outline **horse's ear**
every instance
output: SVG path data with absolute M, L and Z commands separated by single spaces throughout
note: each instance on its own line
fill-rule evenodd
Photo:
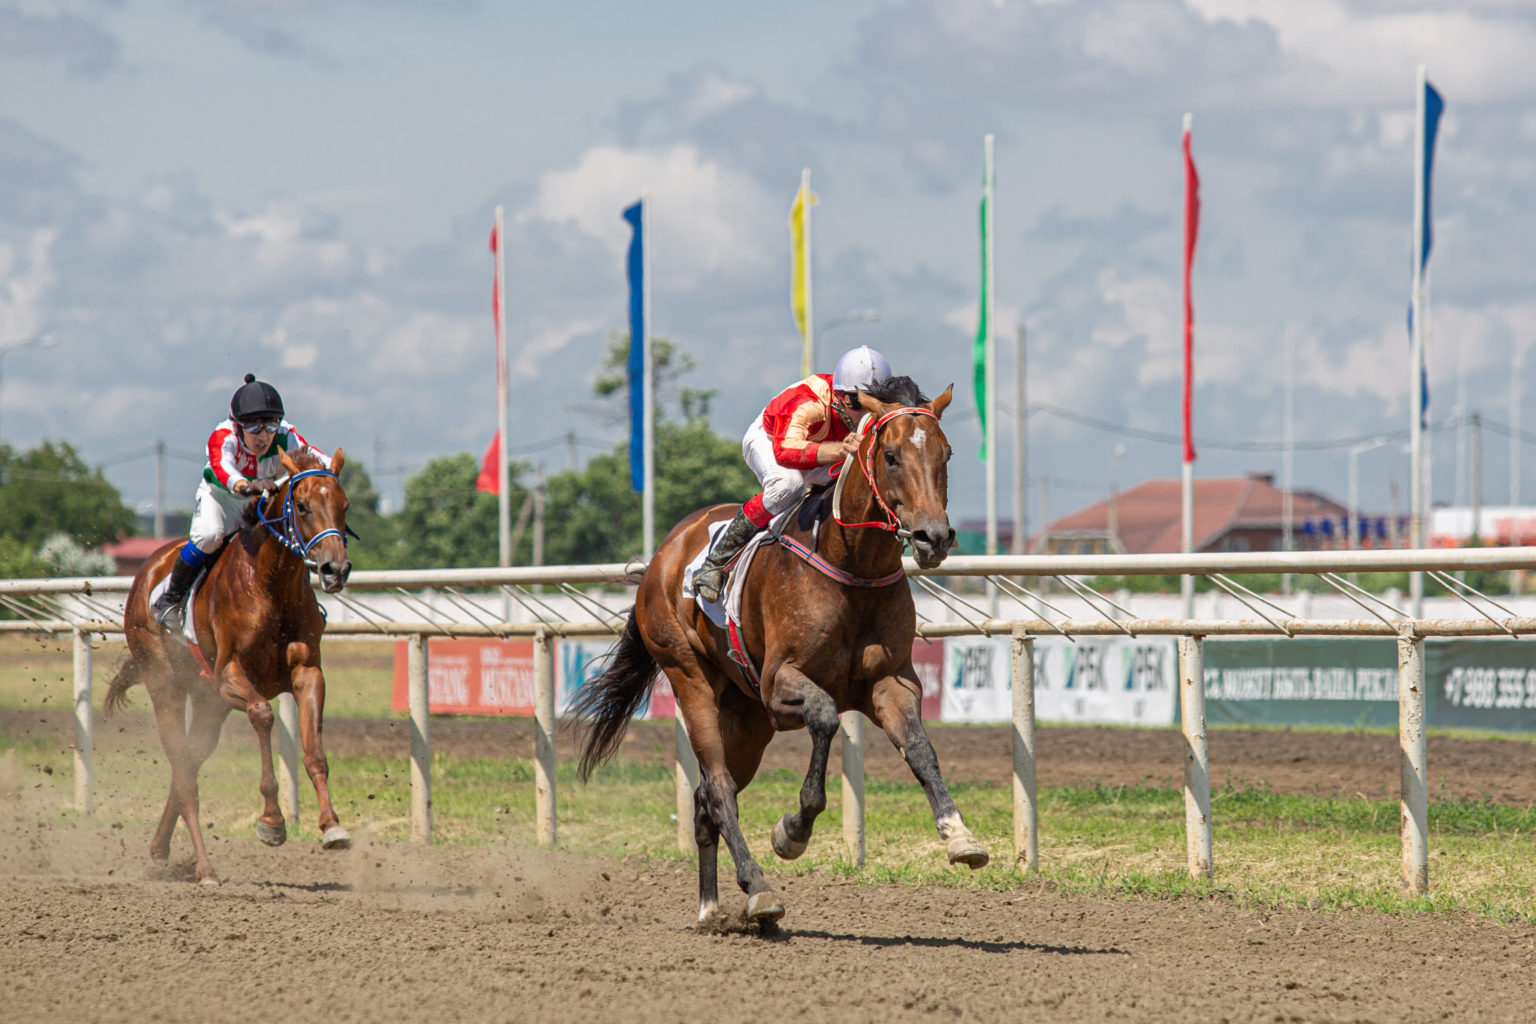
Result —
M 894 403 L 884 403 L 863 391 L 858 391 L 859 403 L 865 410 L 878 418 L 888 412 L 900 406 Z
M 282 465 L 289 475 L 295 475 L 299 473 L 300 469 L 286 450 L 287 449 L 279 449 L 279 456 Z
M 330 467 L 331 472 L 339 476 L 345 463 L 344 451 L 339 446 L 332 456 Z
M 941 418 L 944 411 L 952 400 L 953 384 L 950 384 L 945 390 L 928 404 L 928 408 L 934 414 L 936 418 Z

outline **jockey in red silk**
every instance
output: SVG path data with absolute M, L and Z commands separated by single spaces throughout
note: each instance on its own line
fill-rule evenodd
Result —
M 183 630 L 185 597 L 197 575 L 219 549 L 225 537 L 239 528 L 243 504 L 251 495 L 275 489 L 274 477 L 282 474 L 281 451 L 294 454 L 307 449 L 327 464 L 330 457 L 312 447 L 284 418 L 283 402 L 275 388 L 248 373 L 230 401 L 230 417 L 215 427 L 207 442 L 208 459 L 195 499 L 189 539 L 172 565 L 167 587 L 150 609 L 156 622 L 173 634 Z
M 857 452 L 857 441 L 851 437 L 864 413 L 857 396 L 859 390 L 890 378 L 892 369 L 884 356 L 866 345 L 843 353 L 831 374 L 814 374 L 780 392 L 749 427 L 743 440 L 743 456 L 761 483 L 763 490 L 749 499 L 713 543 L 704 563 L 693 578 L 695 591 L 709 601 L 718 603 L 726 569 L 758 531 L 767 526 L 773 516 L 793 506 L 808 488 L 833 482 L 831 468 L 842 463 L 848 454 Z

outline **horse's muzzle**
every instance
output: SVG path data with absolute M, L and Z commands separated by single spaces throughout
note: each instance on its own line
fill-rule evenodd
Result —
M 955 543 L 956 533 L 948 524 L 947 519 L 915 528 L 911 531 L 910 540 L 914 556 L 921 567 L 927 570 L 936 567 L 943 561 Z
M 352 568 L 350 561 L 346 559 L 336 561 L 328 561 L 318 566 L 318 575 L 323 590 L 328 593 L 334 593 L 341 590 L 345 585 Z

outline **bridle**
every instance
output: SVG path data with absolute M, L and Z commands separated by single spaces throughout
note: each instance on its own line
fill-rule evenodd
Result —
M 904 540 L 910 539 L 910 530 L 903 528 L 899 519 L 883 499 L 873 473 L 873 462 L 876 449 L 875 438 L 881 428 L 895 418 L 907 415 L 920 415 L 938 419 L 937 415 L 927 408 L 908 406 L 895 409 L 884 414 L 871 424 L 869 416 L 865 417 L 858 433 L 862 443 L 867 439 L 867 446 L 858 464 L 869 485 L 874 499 L 886 518 L 854 523 L 842 521 L 840 514 L 840 500 L 844 478 L 841 473 L 833 497 L 833 516 L 838 525 L 848 528 L 876 528 L 890 531 Z
M 266 514 L 266 502 L 259 503 L 257 509 L 258 521 L 288 550 L 299 557 L 308 569 L 319 571 L 317 564 L 307 553 L 321 540 L 330 535 L 337 535 L 346 545 L 346 537 L 341 531 L 333 527 L 325 529 L 306 540 L 299 529 L 294 501 L 294 484 L 308 477 L 325 476 L 335 478 L 336 474 L 327 469 L 308 469 L 275 481 L 280 488 L 284 488 L 281 514 L 270 519 Z

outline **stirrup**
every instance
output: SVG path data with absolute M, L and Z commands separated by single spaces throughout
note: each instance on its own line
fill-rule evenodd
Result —
M 695 593 L 711 603 L 719 603 L 725 583 L 726 572 L 724 568 L 705 565 L 698 570 L 693 579 Z M 713 591 L 713 597 L 703 591 L 706 586 Z
M 155 621 L 163 630 L 173 635 L 183 632 L 185 628 L 185 615 L 182 602 L 175 602 L 158 611 L 151 609 Z

